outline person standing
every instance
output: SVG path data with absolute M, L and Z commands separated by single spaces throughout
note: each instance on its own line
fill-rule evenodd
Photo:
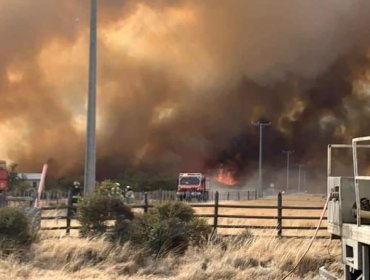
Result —
M 127 205 L 128 204 L 132 204 L 134 202 L 135 196 L 133 191 L 131 187 L 130 186 L 126 186 L 125 196 L 126 200 Z

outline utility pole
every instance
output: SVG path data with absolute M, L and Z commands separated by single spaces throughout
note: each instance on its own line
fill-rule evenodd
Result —
M 263 122 L 257 121 L 259 122 L 252 122 L 252 125 L 260 127 L 259 128 L 259 159 L 258 178 L 258 185 L 256 189 L 257 196 L 259 197 L 259 198 L 263 196 L 263 190 L 262 171 L 262 162 L 263 136 L 263 127 L 272 125 L 271 124 L 271 122 Z
M 90 9 L 91 9 L 90 20 L 90 34 L 89 57 L 88 89 L 87 120 L 86 145 L 85 163 L 84 186 L 84 195 L 86 196 L 90 195 L 94 192 L 95 188 L 96 176 L 96 69 L 97 35 L 97 0 L 91 0 Z
M 290 165 L 289 166 L 290 162 L 290 155 L 295 152 L 291 150 L 287 150 L 289 151 L 284 151 L 282 152 L 287 154 L 287 179 L 286 188 L 288 191 L 289 187 L 289 173 L 290 169 L 289 171 Z
M 298 168 L 299 168 L 298 179 L 298 191 L 300 194 L 301 190 L 301 180 L 302 168 L 306 165 L 302 164 L 297 164 Z M 304 170 L 303 171 L 304 173 Z

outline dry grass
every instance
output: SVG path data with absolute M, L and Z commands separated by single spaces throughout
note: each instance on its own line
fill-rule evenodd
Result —
M 12 279 L 16 280 L 33 279 L 37 280 L 48 279 L 60 280 L 73 279 L 130 279 L 134 280 L 143 279 L 191 279 L 195 280 L 210 279 L 279 279 L 292 268 L 309 241 L 301 239 L 286 239 L 264 238 L 236 239 L 210 243 L 203 248 L 191 248 L 182 256 L 174 256 L 170 255 L 162 259 L 156 259 L 132 247 L 128 244 L 121 246 L 113 246 L 108 242 L 102 239 L 91 240 L 75 238 L 64 238 L 58 239 L 44 237 L 36 244 L 20 259 L 13 256 L 0 261 L 0 279 Z M 335 272 L 341 274 L 339 263 L 340 245 L 338 241 L 317 240 L 312 248 L 294 275 L 290 279 L 318 279 L 317 271 L 320 266 L 325 265 Z
M 246 239 L 238 237 L 217 242 L 211 242 L 202 248 L 191 248 L 182 256 L 168 256 L 159 260 L 149 256 L 143 251 L 132 247 L 128 244 L 121 246 L 113 246 L 108 242 L 102 239 L 91 240 L 74 237 L 64 237 L 64 231 L 44 232 L 39 242 L 31 247 L 20 259 L 13 256 L 0 260 L 0 279 L 11 279 L 18 280 L 33 279 L 37 280 L 50 279 L 58 280 L 75 279 L 128 279 L 132 280 L 145 279 L 195 280 L 210 279 L 262 279 L 279 279 L 291 269 L 299 258 L 308 244 L 309 239 L 278 239 L 271 237 L 253 237 Z M 290 279 L 318 279 L 318 268 L 323 265 L 327 266 L 331 272 L 336 272 L 339 277 L 342 273 L 340 262 L 340 241 L 320 240 L 315 241 L 313 246 L 295 273 Z M 322 197 L 308 196 L 292 197 L 284 197 L 284 205 L 293 205 L 322 206 L 324 202 Z M 241 209 L 222 209 L 219 214 L 262 215 L 275 215 L 277 210 Z M 237 224 L 276 225 L 276 221 L 262 220 L 252 220 L 220 219 L 220 224 Z M 222 204 L 276 205 L 276 197 L 261 200 L 241 202 L 233 201 L 222 202 Z M 285 210 L 284 215 L 305 215 L 320 216 L 320 211 L 307 211 Z M 65 220 L 48 220 L 43 222 L 43 226 L 65 226 Z M 315 226 L 317 221 L 290 221 L 290 224 Z M 52 216 L 65 214 L 61 209 L 59 212 L 49 211 L 42 214 Z M 289 234 L 300 235 L 312 234 L 314 231 L 303 232 L 299 230 Z M 272 235 L 272 231 L 253 231 L 259 235 Z M 200 208 L 201 213 L 212 213 L 211 209 Z M 77 231 L 73 231 L 73 235 L 77 237 Z M 231 233 L 229 229 L 222 233 Z

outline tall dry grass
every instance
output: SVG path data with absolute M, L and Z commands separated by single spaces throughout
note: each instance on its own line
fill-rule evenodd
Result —
M 279 279 L 292 268 L 310 241 L 306 239 L 282 239 L 258 237 L 243 238 L 237 237 L 232 239 L 212 241 L 202 248 L 191 247 L 183 256 L 168 255 L 162 258 L 154 258 L 142 250 L 133 247 L 128 244 L 121 246 L 115 246 L 101 238 L 92 240 L 76 238 L 48 238 L 44 236 L 21 256 L 10 256 L 0 260 L 0 279 L 22 280 L 27 279 L 36 280 L 51 279 L 55 280 L 78 279 L 129 279 L 133 280 L 144 279 L 188 279 L 192 280 L 213 279 L 262 279 Z M 313 246 L 300 266 L 290 279 L 318 279 L 317 273 L 319 266 L 326 265 L 332 271 L 341 274 L 341 267 L 339 263 L 340 245 L 338 241 L 316 240 Z
M 73 237 L 65 237 L 65 231 L 57 231 L 43 234 L 39 242 L 35 244 L 21 256 L 11 256 L 0 260 L 0 279 L 23 280 L 27 279 L 36 280 L 51 279 L 56 280 L 77 279 L 128 279 L 132 280 L 145 279 L 177 279 L 181 280 L 224 279 L 262 279 L 279 279 L 293 267 L 309 243 L 309 239 L 277 239 L 273 237 L 263 237 L 263 235 L 273 235 L 273 231 L 269 230 L 264 232 L 259 230 L 251 232 L 259 236 L 244 238 L 236 237 L 226 240 L 211 241 L 205 246 L 201 248 L 190 247 L 183 256 L 168 255 L 162 258 L 157 258 L 150 256 L 144 251 L 126 244 L 122 246 L 114 246 L 103 239 L 79 239 L 77 231 L 72 231 Z M 320 239 L 315 241 L 313 246 L 296 271 L 289 279 L 318 279 L 318 268 L 323 265 L 340 277 L 342 273 L 340 262 L 340 242 Z M 303 205 L 318 206 L 323 205 L 324 199 L 320 197 L 290 197 L 286 196 L 283 201 L 283 205 Z M 220 214 L 261 215 L 275 215 L 277 210 L 241 209 L 220 209 Z M 266 220 L 220 219 L 219 224 L 277 225 L 275 220 Z M 263 205 L 276 205 L 276 198 L 272 197 L 261 200 L 242 202 L 230 201 L 221 203 Z M 310 211 L 284 210 L 282 215 L 305 215 L 319 216 L 320 211 Z M 65 226 L 65 220 L 43 220 L 44 226 Z M 291 225 L 300 225 L 315 226 L 318 221 L 285 221 Z M 311 235 L 314 231 L 290 231 L 291 235 Z M 57 211 L 43 214 L 52 216 L 65 214 L 62 209 Z M 207 213 L 213 209 L 200 208 L 198 213 Z M 223 233 L 236 233 L 240 230 L 223 230 Z M 75 220 L 72 225 L 78 225 Z

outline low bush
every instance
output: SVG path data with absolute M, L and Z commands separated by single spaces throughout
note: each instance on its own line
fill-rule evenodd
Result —
M 23 246 L 28 244 L 32 241 L 33 235 L 30 224 L 26 216 L 21 210 L 14 208 L 8 207 L 0 208 L 0 251 L 3 253 L 7 253 L 15 251 Z
M 199 246 L 205 242 L 211 232 L 211 227 L 203 220 L 196 217 L 193 209 L 187 204 L 180 202 L 166 202 L 155 207 L 147 213 L 141 214 L 137 214 L 135 218 L 130 208 L 124 204 L 122 200 L 117 197 L 110 196 L 106 194 L 98 193 L 88 198 L 83 199 L 78 203 L 77 210 L 77 217 L 81 225 L 80 235 L 85 237 L 98 236 L 108 232 L 109 226 L 108 221 L 114 220 L 114 228 L 111 232 L 110 236 L 114 240 L 122 243 L 128 241 L 136 245 L 147 249 L 158 256 L 163 255 L 170 251 L 178 253 L 182 253 L 188 248 L 189 244 Z
M 164 219 L 177 218 L 186 223 L 190 222 L 190 221 L 194 220 L 194 215 L 195 213 L 193 208 L 187 204 L 180 202 L 166 202 L 154 208 L 153 213 L 158 215 L 162 220 Z
M 180 202 L 166 202 L 156 207 L 147 213 L 135 218 L 131 224 L 126 239 L 128 239 L 135 244 L 142 245 L 144 244 L 151 252 L 157 255 L 164 255 L 170 251 L 178 253 L 182 253 L 188 248 L 189 244 L 200 245 L 207 240 L 208 236 L 211 232 L 211 228 L 205 221 L 194 216 L 194 210 L 187 204 Z
M 81 229 L 80 232 L 81 236 L 94 236 L 106 233 L 109 228 L 109 221 L 114 220 L 114 227 L 113 234 L 122 234 L 125 230 L 127 226 L 127 221 L 132 220 L 134 216 L 129 206 L 126 206 L 120 198 L 102 195 L 100 194 L 95 194 L 92 196 L 87 198 L 81 199 L 77 205 L 77 218 L 81 225 Z
M 177 253 L 181 253 L 185 251 L 189 244 L 189 237 L 188 239 L 189 229 L 187 224 L 177 218 L 170 218 L 163 220 L 159 220 L 157 223 L 153 224 L 148 237 L 147 238 L 147 243 L 149 247 L 152 251 L 158 255 L 165 255 L 168 251 L 173 251 Z

